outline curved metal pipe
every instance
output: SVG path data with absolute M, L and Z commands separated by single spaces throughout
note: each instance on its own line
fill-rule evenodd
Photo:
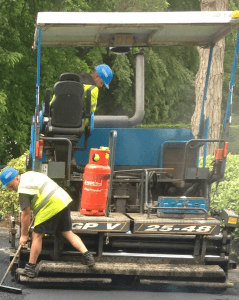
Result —
M 144 64 L 145 60 L 143 51 L 136 54 L 136 85 L 135 89 L 136 89 L 135 93 L 136 103 L 135 112 L 134 116 L 130 118 L 127 116 L 94 116 L 94 128 L 126 128 L 133 127 L 139 124 L 144 118 L 145 114 L 144 102 L 145 88 L 144 90 L 145 84 L 145 71 Z
M 136 100 L 135 115 L 131 118 L 129 120 L 129 127 L 132 127 L 137 125 L 143 121 L 145 114 L 145 63 L 145 59 L 144 54 L 145 53 L 141 52 L 136 54 L 136 89 L 135 94 Z
M 94 119 L 94 128 L 128 128 L 129 122 L 129 117 L 127 116 L 95 116 Z

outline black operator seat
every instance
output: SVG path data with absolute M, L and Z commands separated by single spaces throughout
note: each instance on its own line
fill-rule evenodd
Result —
M 47 136 L 63 136 L 74 139 L 77 138 L 79 139 L 84 132 L 84 105 L 82 99 L 84 88 L 80 81 L 79 75 L 72 73 L 65 73 L 60 75 L 60 79 L 54 86 L 54 99 L 51 104 L 49 108 L 49 121 L 45 131 Z

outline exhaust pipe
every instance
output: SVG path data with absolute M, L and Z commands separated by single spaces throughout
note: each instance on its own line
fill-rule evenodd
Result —
M 145 114 L 145 97 L 144 99 L 145 93 L 145 63 L 145 59 L 143 51 L 136 54 L 136 90 L 135 94 L 136 102 L 135 115 L 130 118 L 127 116 L 94 116 L 94 128 L 128 128 L 133 127 L 141 123 L 144 118 Z

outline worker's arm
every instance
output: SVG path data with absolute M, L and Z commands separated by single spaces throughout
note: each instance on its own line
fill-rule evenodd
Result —
M 21 213 L 21 232 L 20 243 L 22 246 L 26 244 L 28 239 L 28 229 L 30 225 L 30 217 L 31 219 L 30 207 L 27 207 L 23 209 Z
M 30 223 L 31 216 L 30 207 L 30 200 L 29 195 L 21 194 L 19 194 L 19 200 L 21 212 L 21 232 L 20 243 L 22 246 L 26 244 L 28 239 L 28 230 Z

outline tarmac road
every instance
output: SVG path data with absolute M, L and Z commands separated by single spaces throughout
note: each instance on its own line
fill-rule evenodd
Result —
M 76 285 L 58 286 L 46 286 L 36 287 L 19 284 L 16 283 L 9 273 L 3 285 L 22 289 L 22 294 L 15 294 L 4 292 L 0 290 L 0 300 L 66 300 L 120 300 L 126 299 L 135 300 L 160 300 L 158 299 L 167 300 L 203 300 L 239 300 L 239 267 L 238 269 L 230 271 L 229 279 L 234 283 L 234 288 L 230 288 L 225 291 L 217 289 L 212 289 L 179 287 L 171 285 L 159 285 L 152 281 L 144 282 L 134 287 L 125 285 L 124 286 L 112 287 L 110 283 L 90 281 L 83 282 L 77 286 Z M 7 228 L 0 228 L 0 281 L 1 281 L 6 271 L 9 264 L 9 245 Z

